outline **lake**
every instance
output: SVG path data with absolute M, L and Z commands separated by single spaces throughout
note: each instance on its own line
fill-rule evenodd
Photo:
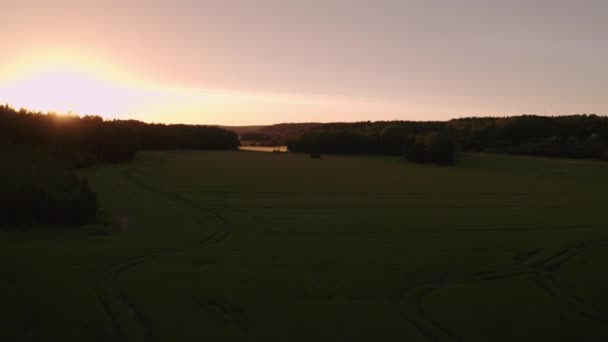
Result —
M 286 152 L 288 151 L 287 146 L 278 146 L 274 147 L 260 146 L 240 146 L 239 149 L 242 150 L 248 151 L 265 152 Z

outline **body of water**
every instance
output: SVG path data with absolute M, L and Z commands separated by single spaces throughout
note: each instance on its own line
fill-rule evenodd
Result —
M 248 151 L 265 152 L 286 152 L 288 151 L 287 146 L 266 147 L 264 146 L 240 146 L 239 149 L 242 150 Z

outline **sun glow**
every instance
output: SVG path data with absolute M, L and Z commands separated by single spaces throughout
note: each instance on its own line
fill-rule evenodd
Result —
M 141 101 L 148 97 L 152 96 L 152 91 L 141 88 L 116 67 L 109 66 L 92 57 L 74 53 L 55 54 L 41 53 L 29 54 L 37 58 L 22 58 L 2 70 L 0 81 L 0 102 L 9 104 L 14 107 L 22 107 L 35 110 L 64 113 L 72 112 L 82 114 L 102 114 L 107 117 L 119 117 L 136 108 Z
M 302 111 L 318 114 L 318 121 L 323 120 L 324 115 L 337 112 L 342 109 L 356 107 L 363 115 L 373 108 L 381 108 L 379 104 L 369 103 L 355 99 L 315 94 L 298 94 L 243 91 L 175 85 L 132 74 L 129 69 L 110 64 L 109 60 L 73 51 L 61 53 L 53 52 L 30 53 L 12 63 L 0 67 L 0 104 L 8 104 L 13 107 L 48 112 L 100 115 L 106 118 L 134 119 L 149 122 L 210 124 L 242 124 L 279 121 L 297 121 Z
M 89 75 L 67 70 L 55 70 L 40 73 L 11 83 L 2 88 L 2 100 L 14 106 L 30 108 L 43 111 L 69 112 L 114 115 L 125 110 L 131 101 L 133 94 L 129 91 L 94 78 Z

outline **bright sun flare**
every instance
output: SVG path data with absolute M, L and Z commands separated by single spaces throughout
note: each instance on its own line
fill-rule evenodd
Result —
M 47 112 L 90 114 L 102 114 L 112 118 L 121 115 L 132 109 L 142 95 L 135 87 L 128 85 L 127 81 L 118 77 L 120 73 L 90 57 L 74 54 L 50 54 L 40 53 L 36 59 L 21 59 L 3 71 L 0 80 L 0 102 L 9 104 L 14 107 L 20 107 Z
M 91 75 L 69 70 L 53 70 L 39 73 L 23 79 L 11 82 L 3 86 L 2 92 L 3 100 L 14 106 L 31 108 L 44 111 L 57 111 L 63 113 L 67 112 L 116 115 L 124 112 L 136 101 L 136 93 L 132 90 L 96 78 Z
M 18 108 L 22 107 L 45 112 L 88 114 L 96 114 L 108 117 L 122 117 L 134 111 L 139 110 L 143 103 L 147 103 L 158 96 L 159 91 L 147 88 L 137 83 L 126 72 L 104 62 L 99 58 L 74 51 L 55 52 L 40 51 L 25 56 L 17 60 L 0 71 L 0 103 L 5 103 Z

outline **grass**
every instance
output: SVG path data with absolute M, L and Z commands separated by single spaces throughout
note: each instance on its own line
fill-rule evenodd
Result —
M 140 154 L 136 162 L 85 171 L 109 219 L 117 225 L 129 217 L 123 232 L 109 235 L 39 231 L 0 233 L 0 341 L 173 341 L 214 340 L 472 341 L 605 340 L 608 336 L 608 277 L 603 273 L 608 263 L 607 164 L 487 155 L 464 155 L 453 168 L 409 164 L 397 158 L 358 156 L 325 156 L 320 160 L 297 154 L 242 152 L 161 152 Z

